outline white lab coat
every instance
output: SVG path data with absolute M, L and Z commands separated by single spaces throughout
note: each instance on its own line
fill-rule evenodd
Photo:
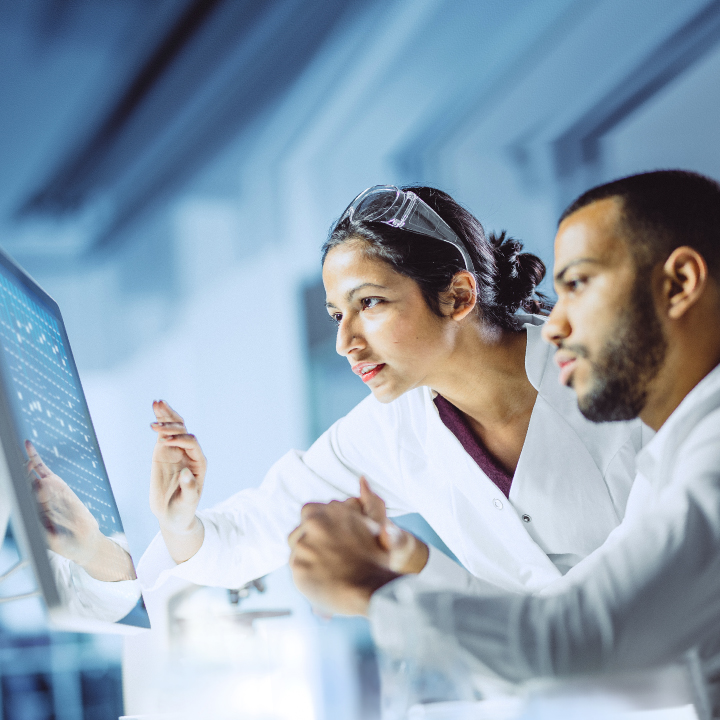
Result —
M 541 317 L 525 316 L 527 335 L 526 372 L 538 394 L 508 500 L 465 451 L 458 440 L 441 421 L 429 387 L 418 388 L 385 405 L 370 396 L 321 436 L 307 452 L 290 451 L 272 467 L 259 488 L 243 490 L 214 508 L 199 513 L 205 528 L 205 540 L 199 552 L 186 562 L 176 566 L 159 535 L 153 540 L 137 567 L 144 588 L 153 589 L 171 574 L 199 584 L 238 587 L 283 565 L 290 555 L 285 538 L 299 522 L 301 506 L 307 502 L 346 498 L 359 493 L 358 477 L 364 473 L 374 490 L 386 501 L 390 515 L 419 512 L 470 572 L 505 589 L 538 589 L 559 578 L 567 570 L 598 547 L 622 519 L 635 468 L 635 455 L 651 433 L 639 421 L 598 425 L 589 422 L 579 413 L 574 392 L 558 384 L 558 370 L 552 359 L 552 349 L 540 338 Z
M 482 674 L 488 670 L 515 681 L 541 676 L 564 676 L 601 671 L 623 672 L 670 662 L 686 650 L 695 648 L 711 691 L 713 717 L 720 717 L 720 365 L 695 386 L 637 458 L 638 475 L 631 492 L 624 521 L 596 552 L 537 594 L 507 594 L 451 565 L 452 583 L 447 572 L 431 579 L 430 573 L 451 562 L 436 554 L 425 578 L 405 577 L 388 584 L 373 595 L 370 612 L 375 639 L 386 654 L 406 661 L 416 655 L 421 645 L 443 646 L 446 657 L 452 656 L 467 668 L 476 661 Z M 438 590 L 438 576 L 445 587 Z

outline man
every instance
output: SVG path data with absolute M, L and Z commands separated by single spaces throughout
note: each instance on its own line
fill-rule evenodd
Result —
M 720 644 L 720 245 L 720 184 L 702 176 L 680 171 L 660 171 L 627 178 L 587 191 L 561 217 L 555 248 L 555 284 L 559 299 L 544 329 L 545 338 L 556 346 L 561 381 L 575 389 L 582 414 L 597 422 L 639 417 L 658 433 L 637 457 L 638 474 L 629 498 L 625 518 L 604 545 L 539 594 L 510 594 L 467 576 L 459 580 L 457 589 L 439 588 L 414 576 L 396 577 L 386 562 L 391 540 L 383 528 L 382 504 L 365 489 L 362 500 L 305 507 L 302 524 L 290 537 L 295 584 L 320 606 L 342 612 L 370 614 L 377 637 L 392 635 L 394 644 L 410 643 L 421 627 L 434 630 L 490 669 L 511 680 L 610 670 L 622 671 L 661 664 L 696 646 L 703 661 L 716 653 Z M 411 612 L 413 630 L 399 639 L 397 630 Z M 368 522 L 361 509 L 379 522 Z

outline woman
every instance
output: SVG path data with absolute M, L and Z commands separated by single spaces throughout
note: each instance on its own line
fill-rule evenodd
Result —
M 165 402 L 154 403 L 158 440 L 153 460 L 150 502 L 162 528 L 137 568 L 145 587 L 154 587 L 170 573 L 201 584 L 237 587 L 287 562 L 286 536 L 297 525 L 302 504 L 357 496 L 361 474 L 386 502 L 390 515 L 419 511 L 470 572 L 504 588 L 534 590 L 547 585 L 600 545 L 622 517 L 643 432 L 639 422 L 594 425 L 580 416 L 572 390 L 560 386 L 550 347 L 540 341 L 541 316 L 516 314 L 543 310 L 543 299 L 534 293 L 546 270 L 538 257 L 521 252 L 521 244 L 502 235 L 486 237 L 480 222 L 445 193 L 429 187 L 395 188 L 378 186 L 360 194 L 335 224 L 323 249 L 323 272 L 328 312 L 338 325 L 337 349 L 373 393 L 320 437 L 306 453 L 291 451 L 274 465 L 259 488 L 242 491 L 211 510 L 197 513 L 206 463 L 195 437 L 187 434 L 182 420 Z M 430 573 L 435 565 L 424 544 L 406 539 L 397 571 Z

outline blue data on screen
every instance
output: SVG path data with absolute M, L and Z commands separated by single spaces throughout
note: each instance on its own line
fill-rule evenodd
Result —
M 0 267 L 0 344 L 4 361 L 6 388 L 20 440 L 31 440 L 47 467 L 66 482 L 96 518 L 103 534 L 110 536 L 123 532 L 122 526 L 98 447 L 80 382 L 69 354 L 59 321 L 42 301 Z

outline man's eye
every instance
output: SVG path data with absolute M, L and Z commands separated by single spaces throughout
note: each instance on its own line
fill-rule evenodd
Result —
M 329 319 L 337 325 L 339 325 L 342 319 L 342 314 L 340 313 L 334 313 L 329 315 Z
M 376 306 L 381 302 L 382 302 L 380 298 L 372 297 L 363 298 L 361 302 L 363 309 L 372 308 Z
M 565 281 L 565 286 L 568 291 L 573 292 L 581 289 L 586 283 L 586 278 L 578 278 L 574 279 Z

